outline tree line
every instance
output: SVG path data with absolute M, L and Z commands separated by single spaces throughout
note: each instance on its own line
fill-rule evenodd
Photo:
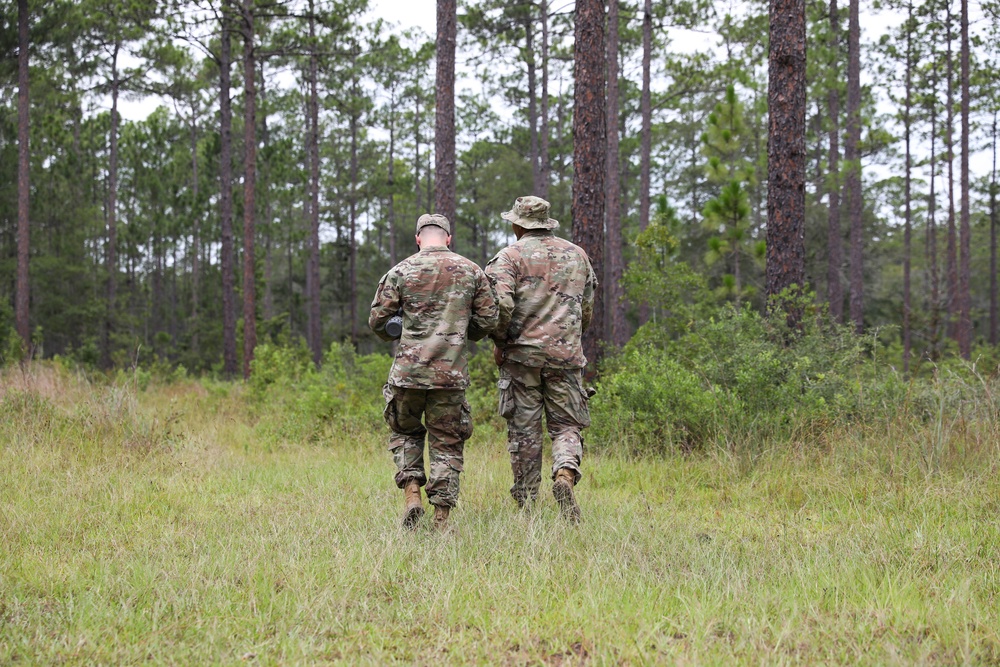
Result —
M 257 341 L 305 342 L 318 364 L 325 346 L 339 340 L 370 350 L 377 344 L 362 325 L 377 277 L 412 250 L 412 223 L 421 212 L 439 211 L 455 222 L 454 249 L 483 264 L 511 236 L 499 215 L 519 195 L 533 193 L 551 200 L 563 234 L 587 249 L 604 286 L 586 342 L 589 357 L 624 343 L 665 304 L 634 302 L 623 292 L 638 237 L 652 227 L 668 230 L 675 246 L 669 262 L 686 264 L 705 279 L 715 303 L 766 309 L 783 293 L 793 321 L 808 289 L 837 322 L 848 319 L 857 330 L 895 324 L 904 365 L 956 352 L 969 358 L 975 344 L 996 345 L 998 333 L 996 133 L 1000 12 L 994 2 L 882 0 L 877 4 L 757 0 L 739 8 L 706 0 L 677 3 L 580 0 L 566 7 L 543 0 L 438 0 L 435 37 L 372 17 L 367 0 L 20 0 L 0 10 L 4 24 L 0 148 L 6 157 L 0 197 L 0 337 L 5 358 L 60 354 L 107 368 L 157 360 L 194 370 L 247 375 Z M 886 34 L 860 34 L 862 11 L 892 18 Z M 140 120 L 123 120 L 123 101 L 156 108 Z

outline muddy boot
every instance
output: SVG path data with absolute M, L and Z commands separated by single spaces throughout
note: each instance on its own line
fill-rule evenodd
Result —
M 436 531 L 443 532 L 447 531 L 449 527 L 448 520 L 450 511 L 450 507 L 439 506 L 435 506 L 435 510 L 433 520 L 433 524 Z
M 424 509 L 422 505 L 420 488 L 419 483 L 415 480 L 410 480 L 404 487 L 405 514 L 402 523 L 403 528 L 409 530 L 414 530 L 419 520 L 424 513 Z
M 557 471 L 553 484 L 553 494 L 560 507 L 561 515 L 568 520 L 574 523 L 578 523 L 581 518 L 581 510 L 574 497 L 573 488 L 575 484 L 575 474 L 573 470 L 566 468 L 562 468 Z

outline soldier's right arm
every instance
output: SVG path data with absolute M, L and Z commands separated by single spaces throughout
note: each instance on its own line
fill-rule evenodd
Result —
M 498 316 L 496 328 L 491 337 L 498 346 L 503 347 L 507 341 L 507 332 L 514 310 L 514 296 L 517 278 L 516 267 L 506 251 L 502 250 L 486 265 L 486 273 L 495 290 L 498 308 Z
M 375 296 L 371 305 L 371 310 L 369 320 L 369 326 L 376 335 L 383 340 L 389 341 L 394 339 L 385 333 L 385 326 L 389 319 L 398 312 L 401 306 L 401 299 L 397 281 L 398 275 L 394 269 L 381 278 Z

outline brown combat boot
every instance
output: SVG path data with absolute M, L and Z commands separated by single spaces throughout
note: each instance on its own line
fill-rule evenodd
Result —
M 563 517 L 572 522 L 578 524 L 581 519 L 581 510 L 574 497 L 573 488 L 575 484 L 575 474 L 573 470 L 566 468 L 562 468 L 557 471 L 553 484 L 553 494 L 559 505 Z
M 424 509 L 422 505 L 420 486 L 416 480 L 410 480 L 404 487 L 405 514 L 402 523 L 403 528 L 409 530 L 414 530 L 419 520 L 424 513 Z
M 448 521 L 450 511 L 450 507 L 435 506 L 435 511 L 433 521 L 434 528 L 438 531 L 441 532 L 447 531 L 449 526 Z

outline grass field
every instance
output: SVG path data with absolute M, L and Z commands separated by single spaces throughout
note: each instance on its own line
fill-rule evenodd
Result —
M 7 370 L 0 384 L 0 664 L 165 664 L 467 663 L 482 664 L 1000 664 L 1000 451 L 992 424 L 950 432 L 899 423 L 824 434 L 822 440 L 778 443 L 751 456 L 721 450 L 643 460 L 616 454 L 614 442 L 587 457 L 578 496 L 585 515 L 579 528 L 561 521 L 546 481 L 542 504 L 531 514 L 518 513 L 511 498 L 504 440 L 493 428 L 482 428 L 468 445 L 461 497 L 450 535 L 432 532 L 427 519 L 414 535 L 398 529 L 403 495 L 391 483 L 393 468 L 382 429 L 329 427 L 315 443 L 284 442 L 263 426 L 267 412 L 246 410 L 240 387 L 185 381 L 140 392 L 127 384 L 100 385 L 40 366 L 26 374 Z

